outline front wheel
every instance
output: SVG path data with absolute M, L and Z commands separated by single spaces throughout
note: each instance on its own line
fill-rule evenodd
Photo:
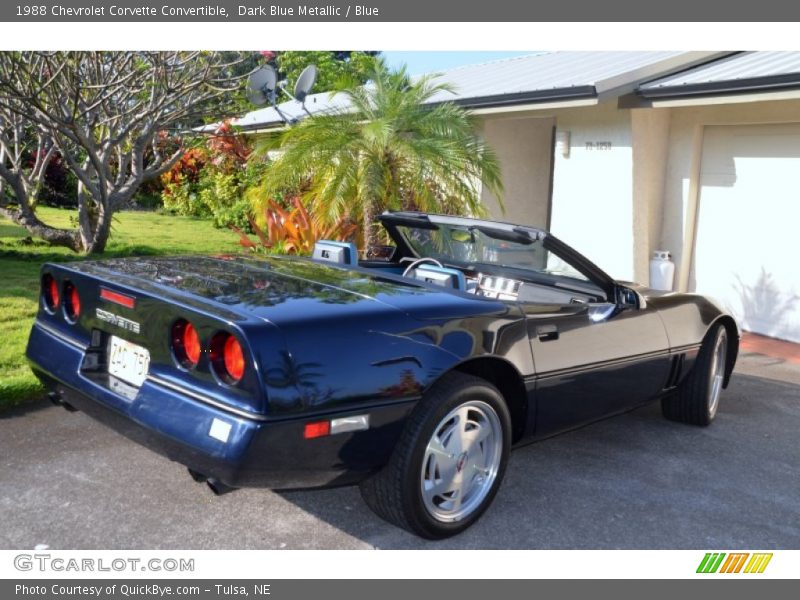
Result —
M 484 380 L 462 373 L 451 373 L 442 378 L 423 398 L 413 412 L 389 462 L 381 471 L 361 484 L 362 495 L 367 504 L 382 518 L 425 538 L 436 539 L 452 536 L 466 529 L 479 518 L 492 502 L 504 474 L 510 448 L 510 415 L 502 396 L 496 388 Z
M 728 348 L 727 331 L 723 325 L 717 325 L 709 331 L 704 340 L 692 371 L 673 395 L 662 399 L 662 413 L 668 419 L 695 425 L 708 426 L 716 416 L 725 375 Z

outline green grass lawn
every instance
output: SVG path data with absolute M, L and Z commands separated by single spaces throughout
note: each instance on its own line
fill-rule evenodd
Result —
M 41 398 L 44 391 L 27 366 L 24 354 L 29 331 L 37 310 L 39 286 L 39 269 L 42 262 L 77 260 L 84 258 L 67 249 L 54 247 L 38 240 L 30 240 L 27 231 L 0 217 L 0 410 L 30 400 Z M 152 255 L 234 252 L 239 251 L 238 236 L 227 230 L 216 229 L 207 221 L 184 217 L 160 215 L 148 212 L 121 212 L 115 218 L 112 234 L 106 253 L 97 258 L 147 254 Z M 60 227 L 69 227 L 77 212 L 43 207 L 37 212 L 45 222 Z

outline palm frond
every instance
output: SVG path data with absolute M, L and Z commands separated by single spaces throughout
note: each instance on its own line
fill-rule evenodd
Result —
M 430 75 L 412 79 L 404 68 L 391 72 L 381 60 L 376 60 L 366 85 L 342 89 L 350 105 L 350 111 L 314 116 L 260 142 L 253 156 L 271 158 L 264 180 L 252 199 L 256 207 L 281 194 L 299 194 L 310 209 L 317 225 L 339 223 L 345 218 L 358 223 L 385 209 L 415 208 L 432 212 L 458 212 L 478 215 L 486 212 L 481 200 L 482 189 L 488 190 L 502 204 L 503 187 L 500 167 L 496 154 L 477 134 L 473 118 L 455 103 L 438 101 L 453 89 Z M 371 224 L 362 222 L 362 227 L 367 231 Z

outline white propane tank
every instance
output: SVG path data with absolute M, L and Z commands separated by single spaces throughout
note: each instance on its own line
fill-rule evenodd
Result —
M 657 290 L 671 291 L 673 288 L 673 284 L 675 268 L 675 264 L 672 262 L 670 252 L 663 250 L 655 250 L 650 261 L 650 287 Z

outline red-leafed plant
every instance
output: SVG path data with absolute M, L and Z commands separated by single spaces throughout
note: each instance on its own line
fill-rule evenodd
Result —
M 252 151 L 246 138 L 235 130 L 229 119 L 219 125 L 215 131 L 215 135 L 209 139 L 207 146 L 212 155 L 212 163 L 226 172 L 243 169 Z
M 166 189 L 166 194 L 170 193 L 169 185 L 194 184 L 198 182 L 204 168 L 209 161 L 209 154 L 204 148 L 196 147 L 185 151 L 181 157 L 172 167 L 161 176 L 161 180 Z
M 264 209 L 265 228 L 261 228 L 251 216 L 250 225 L 258 240 L 254 241 L 245 232 L 234 226 L 230 227 L 240 235 L 240 245 L 253 250 L 262 250 L 287 254 L 308 255 L 313 251 L 314 244 L 320 239 L 337 240 L 350 240 L 357 234 L 357 224 L 347 219 L 341 219 L 333 224 L 321 224 L 314 220 L 299 197 L 295 196 L 288 201 L 290 208 L 285 208 L 273 199 L 268 200 Z

